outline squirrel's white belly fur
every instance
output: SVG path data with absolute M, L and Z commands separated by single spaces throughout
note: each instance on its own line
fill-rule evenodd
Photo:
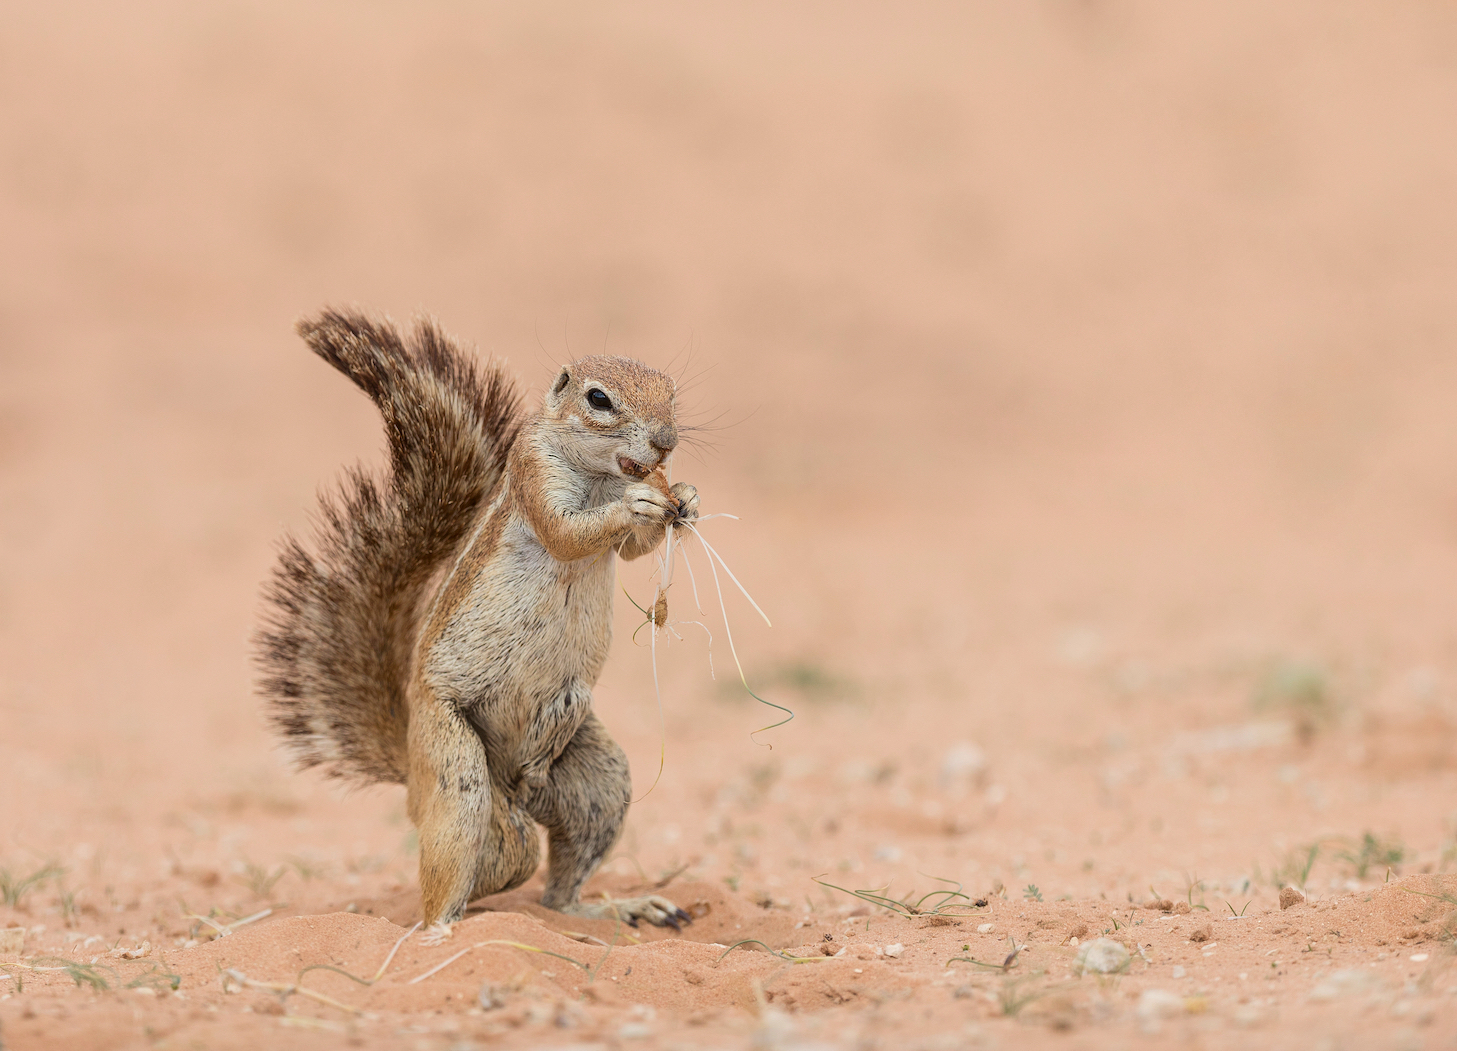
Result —
M 469 593 L 425 658 L 424 676 L 433 688 L 452 700 L 478 725 L 491 727 L 490 752 L 521 763 L 515 747 L 532 715 L 577 684 L 590 691 L 604 667 L 612 636 L 611 620 L 615 557 L 611 549 L 572 562 L 559 562 L 547 552 L 525 521 L 509 514 L 500 535 L 496 558 L 473 580 Z

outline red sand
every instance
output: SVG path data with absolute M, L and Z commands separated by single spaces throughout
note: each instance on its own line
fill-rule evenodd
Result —
M 0 1039 L 6 1048 L 637 1047 L 1451 1047 L 1457 1030 L 1457 15 L 1447 6 L 1070 1 L 965 9 L 953 5 L 32 5 L 7 12 L 0 37 L 0 869 L 12 879 L 63 868 L 0 910 L 0 927 L 25 929 L 21 951 L 0 962 L 95 961 L 104 990 L 62 971 L 11 970 L 0 980 Z M 661 654 L 667 768 L 590 892 L 662 891 L 702 915 L 683 935 L 571 921 L 534 905 L 540 882 L 481 904 L 446 945 L 407 940 L 377 984 L 306 971 L 282 999 L 224 975 L 288 987 L 313 963 L 369 978 L 417 917 L 416 863 L 399 789 L 345 793 L 286 769 L 251 696 L 248 637 L 283 529 L 304 529 L 314 493 L 350 461 L 379 462 L 380 428 L 369 404 L 300 345 L 290 323 L 326 302 L 356 302 L 401 316 L 425 308 L 539 389 L 556 361 L 606 347 L 697 377 L 688 401 L 715 429 L 674 477 L 697 483 L 706 511 L 740 515 L 704 527 L 776 623 L 772 631 L 729 593 L 736 643 L 755 688 L 797 711 L 795 722 L 758 737 L 771 716 L 737 686 L 714 598 L 704 594 L 718 683 L 709 679 L 701 631 Z M 623 602 L 597 709 L 631 755 L 639 793 L 652 784 L 660 750 L 648 655 Z M 812 881 L 919 897 L 953 879 L 985 904 L 966 915 L 897 917 Z M 1075 976 L 1073 942 L 1108 936 L 1132 951 L 1125 974 Z M 268 915 L 209 941 L 197 916 Z M 1278 888 L 1304 881 L 1309 900 L 1281 910 Z M 672 609 L 692 613 L 681 570 Z

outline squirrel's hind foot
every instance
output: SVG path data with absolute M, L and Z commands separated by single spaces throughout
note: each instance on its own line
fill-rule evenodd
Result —
M 420 936 L 422 944 L 429 946 L 436 946 L 442 944 L 452 936 L 453 931 L 452 924 L 441 921 L 438 921 L 426 929 Z
M 616 919 L 636 927 L 641 919 L 657 926 L 668 926 L 680 931 L 684 923 L 692 923 L 691 916 L 666 898 L 656 895 L 648 895 L 643 897 L 620 899 L 604 899 L 596 901 L 574 903 L 561 909 L 566 914 L 595 919 Z

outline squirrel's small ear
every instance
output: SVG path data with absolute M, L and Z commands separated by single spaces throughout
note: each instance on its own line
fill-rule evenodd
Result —
M 569 371 L 564 368 L 555 382 L 552 388 L 552 394 L 559 397 L 565 389 L 570 380 Z

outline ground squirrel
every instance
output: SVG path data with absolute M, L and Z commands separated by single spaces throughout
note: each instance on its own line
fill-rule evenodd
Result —
M 670 522 L 697 519 L 699 499 L 692 485 L 666 485 L 661 467 L 678 442 L 673 378 L 627 358 L 588 357 L 561 368 L 536 413 L 522 414 L 511 383 L 494 364 L 479 370 L 432 322 L 421 321 L 408 342 L 388 323 L 351 312 L 328 311 L 297 326 L 310 348 L 364 389 L 381 410 L 389 442 L 390 473 L 383 485 L 355 469 L 335 499 L 324 498 L 315 554 L 288 537 L 266 594 L 272 610 L 256 641 L 271 718 L 302 767 L 324 765 L 332 777 L 406 784 L 408 814 L 418 829 L 424 921 L 446 931 L 472 900 L 518 886 L 533 874 L 539 861 L 537 822 L 548 832 L 549 865 L 543 905 L 562 912 L 678 926 L 688 915 L 660 896 L 582 903 L 580 889 L 618 838 L 631 796 L 627 758 L 592 712 L 591 693 L 609 650 L 615 555 L 634 560 L 658 546 Z

